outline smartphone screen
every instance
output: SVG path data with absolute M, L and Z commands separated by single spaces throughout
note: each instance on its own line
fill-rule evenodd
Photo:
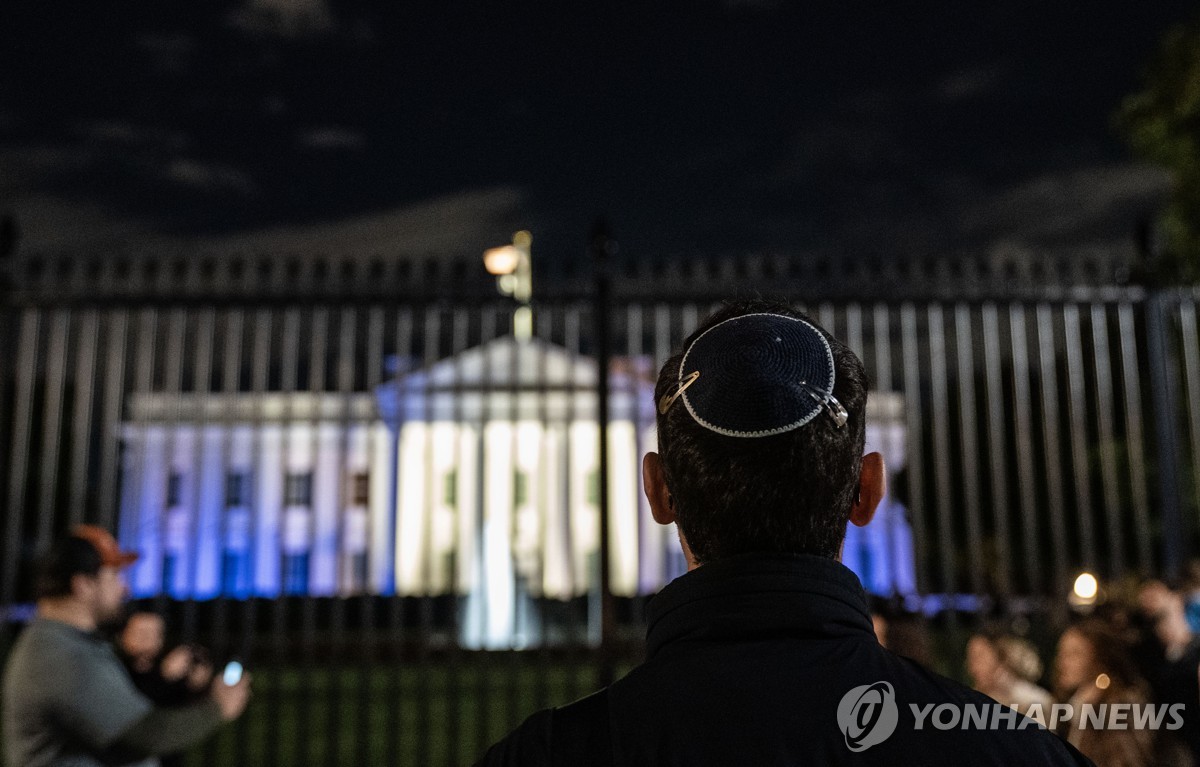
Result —
M 243 667 L 241 663 L 237 661 L 231 661 L 225 667 L 223 673 L 223 681 L 225 685 L 230 686 L 236 685 L 241 680 L 243 673 Z

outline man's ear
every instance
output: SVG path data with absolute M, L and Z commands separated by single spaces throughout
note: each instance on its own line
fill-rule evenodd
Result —
M 859 491 L 856 499 L 852 506 L 849 519 L 855 525 L 861 527 L 866 526 L 872 519 L 878 506 L 886 491 L 886 473 L 882 455 L 876 451 L 863 456 L 861 470 Z
M 670 525 L 676 521 L 675 514 L 669 491 L 666 484 L 664 470 L 660 456 L 655 452 L 648 452 L 643 459 L 642 471 L 644 489 L 654 520 L 661 525 Z

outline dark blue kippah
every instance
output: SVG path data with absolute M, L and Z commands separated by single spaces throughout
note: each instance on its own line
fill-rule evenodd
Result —
M 721 322 L 701 334 L 685 351 L 679 371 L 678 388 L 659 404 L 663 413 L 680 397 L 689 413 L 702 426 L 729 437 L 760 437 L 783 433 L 801 427 L 826 409 L 839 427 L 845 424 L 847 413 L 832 395 L 834 383 L 834 361 L 829 342 L 823 334 L 807 321 L 782 315 L 761 313 L 744 315 Z

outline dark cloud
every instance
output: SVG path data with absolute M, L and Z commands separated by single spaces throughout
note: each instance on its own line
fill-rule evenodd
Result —
M 330 34 L 336 29 L 327 0 L 250 0 L 243 5 L 229 12 L 225 19 L 230 26 L 242 32 L 257 36 L 289 38 L 296 39 L 315 38 Z
M 336 126 L 323 127 L 304 129 L 300 131 L 296 138 L 297 145 L 304 149 L 319 151 L 357 151 L 366 148 L 366 140 L 364 135 L 359 131 Z
M 577 258 L 593 216 L 608 215 L 627 253 L 647 258 L 744 252 L 886 254 L 1127 241 L 1136 219 L 1153 209 L 1162 193 L 1161 177 L 1131 164 L 1108 120 L 1166 26 L 1191 10 L 1178 0 L 1135 7 L 1115 2 L 1079 8 L 1017 1 L 977 8 L 945 1 L 916 9 L 887 6 L 822 8 L 753 0 L 669 4 L 444 8 L 431 2 L 252 0 L 178 6 L 142 0 L 54 14 L 39 0 L 10 0 L 0 35 L 0 190 L 38 223 L 23 227 L 29 246 L 84 247 L 114 242 L 104 220 L 121 241 L 338 247 L 438 250 L 461 256 L 519 226 L 534 229 L 540 257 Z

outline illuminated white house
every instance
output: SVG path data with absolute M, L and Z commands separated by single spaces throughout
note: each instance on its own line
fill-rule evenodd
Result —
M 461 599 L 460 642 L 473 647 L 516 647 L 536 639 L 535 600 L 572 598 L 596 593 L 599 569 L 597 372 L 594 360 L 537 339 L 503 337 L 390 381 L 374 392 L 338 393 L 133 394 L 124 428 L 120 542 L 144 554 L 129 573 L 135 596 L 167 593 L 176 597 L 383 594 L 414 596 L 457 594 Z M 686 569 L 674 530 L 654 523 L 640 486 L 640 456 L 655 447 L 652 361 L 645 357 L 614 360 L 609 380 L 610 587 L 618 597 L 652 593 Z M 886 498 L 872 526 L 848 531 L 843 560 L 861 575 L 868 590 L 882 594 L 915 592 L 911 533 L 902 507 Z M 892 471 L 904 466 L 903 412 L 899 395 L 872 393 L 868 415 L 867 449 L 880 449 Z
M 390 530 L 389 479 L 391 434 L 379 420 L 374 396 L 269 392 L 260 394 L 195 395 L 137 394 L 130 397 L 130 420 L 123 426 L 123 475 L 119 538 L 143 555 L 129 571 L 130 587 L 136 597 L 165 592 L 177 597 L 210 598 L 221 593 L 234 596 L 271 596 L 289 592 L 322 595 L 383 590 L 387 580 L 380 575 L 379 557 L 388 547 L 379 545 L 377 530 Z
M 564 599 L 588 594 L 597 587 L 599 539 L 597 373 L 595 361 L 536 339 L 518 341 L 506 336 L 383 386 L 379 398 L 383 418 L 398 436 L 396 463 L 395 593 L 410 595 L 456 593 L 466 597 L 463 624 L 467 642 L 490 646 L 523 640 L 537 611 L 520 607 L 535 598 Z M 654 523 L 640 486 L 640 455 L 654 445 L 654 408 L 649 359 L 624 360 L 610 374 L 609 421 L 610 568 L 612 593 L 621 596 L 652 593 L 685 569 L 673 532 Z

